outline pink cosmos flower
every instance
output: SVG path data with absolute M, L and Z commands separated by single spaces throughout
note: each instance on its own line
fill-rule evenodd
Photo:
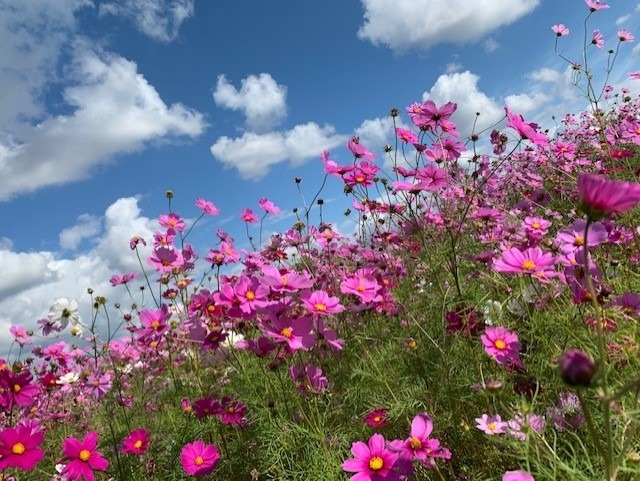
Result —
M 345 294 L 352 294 L 360 298 L 361 302 L 366 303 L 374 301 L 376 297 L 381 298 L 378 293 L 382 288 L 373 275 L 355 274 L 344 279 L 340 285 L 341 292 Z
M 366 148 L 359 143 L 359 137 L 354 137 L 348 142 L 347 147 L 354 155 L 357 158 L 363 158 L 369 160 L 375 160 L 375 155 L 367 150 Z
M 147 309 L 141 311 L 139 317 L 142 328 L 137 333 L 137 339 L 140 340 L 150 338 L 157 338 L 163 335 L 169 328 L 168 322 L 171 317 L 171 314 L 167 305 L 163 304 L 160 309 L 155 310 Z
M 26 370 L 20 373 L 15 373 L 9 369 L 2 369 L 0 372 L 0 406 L 5 407 L 10 411 L 15 407 L 29 407 L 34 404 L 37 397 L 40 393 L 40 389 L 37 384 L 31 382 L 33 378 L 32 373 Z
M 411 426 L 410 436 L 404 441 L 393 441 L 389 444 L 393 449 L 398 451 L 405 459 L 417 459 L 426 465 L 431 467 L 435 466 L 434 458 L 450 459 L 451 455 L 448 449 L 441 447 L 439 440 L 429 438 L 433 429 L 433 423 L 429 415 L 425 413 L 420 413 L 413 418 Z
M 628 75 L 630 79 L 640 80 L 640 72 L 629 72 Z
M 535 277 L 542 282 L 546 281 L 550 277 L 554 275 L 555 257 L 550 253 L 545 253 L 538 247 L 533 247 L 522 251 L 516 247 L 513 247 L 502 252 L 502 257 L 493 263 L 493 269 L 498 272 L 507 273 L 516 273 L 527 274 Z
M 258 203 L 263 210 L 267 213 L 273 214 L 277 214 L 280 212 L 280 208 L 276 206 L 273 202 L 264 197 L 258 201 Z
M 14 428 L 10 427 L 6 428 L 0 432 L 0 471 L 4 471 L 8 468 L 16 468 L 26 471 L 30 471 L 35 468 L 36 464 L 44 458 L 45 451 L 39 448 L 44 439 L 44 433 L 41 431 L 33 431 L 30 427 L 23 425 L 19 425 Z
M 507 127 L 510 127 L 517 131 L 520 136 L 529 140 L 535 144 L 541 146 L 548 144 L 548 139 L 546 135 L 537 131 L 538 124 L 525 122 L 522 116 L 512 112 L 508 106 L 504 106 L 507 118 Z
M 307 317 L 292 318 L 285 315 L 279 315 L 275 313 L 270 313 L 270 323 L 263 323 L 264 334 L 278 343 L 286 343 L 291 351 L 304 350 L 308 350 L 315 345 L 315 336 L 312 332 L 313 325 L 311 319 Z
M 597 47 L 597 48 L 602 49 L 604 45 L 604 38 L 600 31 L 598 29 L 594 30 L 592 39 L 591 43 Z
M 592 12 L 604 9 L 609 8 L 609 5 L 600 2 L 600 0 L 585 0 L 585 2 L 589 8 L 591 12 Z
M 258 217 L 252 210 L 247 208 L 240 212 L 240 217 L 244 222 L 249 223 L 256 223 L 260 222 Z
M 65 456 L 59 463 L 67 463 L 63 470 L 61 471 L 61 475 L 66 475 L 69 480 L 73 481 L 83 479 L 86 481 L 95 481 L 94 470 L 101 471 L 105 471 L 109 465 L 109 461 L 103 457 L 101 453 L 97 451 L 97 446 L 99 438 L 98 434 L 91 430 L 82 441 L 70 436 L 64 440 L 62 445 L 62 449 Z
M 10 328 L 10 332 L 14 337 L 15 342 L 20 346 L 23 347 L 32 343 L 31 335 L 32 337 L 33 333 L 31 331 L 27 331 L 24 327 L 20 326 L 12 325 Z
M 115 287 L 117 285 L 123 285 L 127 283 L 137 277 L 137 273 L 135 272 L 132 272 L 121 275 L 113 275 L 110 279 L 110 281 L 111 285 Z
M 535 481 L 534 477 L 529 473 L 525 471 L 520 470 L 516 471 L 506 471 L 502 478 L 502 481 Z
M 162 227 L 166 229 L 172 229 L 178 232 L 183 232 L 186 226 L 185 221 L 180 218 L 180 216 L 172 212 L 168 214 L 163 214 L 159 216 L 159 222 Z
M 341 303 L 338 297 L 330 296 L 326 291 L 315 291 L 311 294 L 302 300 L 303 306 L 312 313 L 321 315 L 325 315 L 343 312 L 345 308 Z
M 521 347 L 517 334 L 511 332 L 502 326 L 488 327 L 480 337 L 484 346 L 485 352 L 501 365 L 508 365 L 519 362 L 519 354 Z
M 201 419 L 211 416 L 216 415 L 220 410 L 220 405 L 216 399 L 212 397 L 203 397 L 196 400 L 191 406 L 191 408 L 196 418 Z
M 586 240 L 585 238 L 586 228 L 587 222 L 583 219 L 577 219 L 564 230 L 559 231 L 556 235 L 556 241 L 562 253 L 566 255 L 577 251 L 585 246 L 585 240 L 587 243 L 587 247 L 595 247 L 607 241 L 608 234 L 603 224 L 599 222 L 595 222 L 590 225 Z
M 415 144 L 419 142 L 419 138 L 412 132 L 409 130 L 398 127 L 397 129 L 396 127 L 396 134 L 400 140 L 401 140 L 406 143 L 408 143 Z
M 263 276 L 258 278 L 259 282 L 269 287 L 274 291 L 279 292 L 295 292 L 299 290 L 309 288 L 313 286 L 314 282 L 306 270 L 299 273 L 295 271 L 291 271 L 287 269 L 278 269 L 272 266 L 264 266 L 262 269 Z
M 144 454 L 147 450 L 149 446 L 149 432 L 145 429 L 137 429 L 132 431 L 123 441 L 122 452 L 125 454 L 134 454 L 139 455 Z
M 502 421 L 500 415 L 495 415 L 491 416 L 484 414 L 479 418 L 475 418 L 477 425 L 476 427 L 488 435 L 501 434 L 505 433 L 507 430 L 507 422 Z
M 211 216 L 215 216 L 219 215 L 219 210 L 212 202 L 205 199 L 201 197 L 196 199 L 195 205 L 206 214 Z
M 551 27 L 553 31 L 558 37 L 561 36 L 565 36 L 569 34 L 570 30 L 563 24 L 556 24 L 558 25 L 554 25 Z
M 618 37 L 621 42 L 633 42 L 635 38 L 634 35 L 625 29 L 621 29 L 623 30 L 618 31 L 617 34 Z
M 324 392 L 328 385 L 328 381 L 327 377 L 323 375 L 323 371 L 320 367 L 313 365 L 308 365 L 303 367 L 299 367 L 292 365 L 289 370 L 290 377 L 295 381 L 297 391 L 304 395 L 309 392 L 318 394 Z
M 367 444 L 361 441 L 352 443 L 351 452 L 354 457 L 343 462 L 342 467 L 344 471 L 349 472 L 358 473 L 350 478 L 350 481 L 401 481 L 401 474 L 393 468 L 400 456 L 398 453 L 393 452 L 386 447 L 386 442 L 383 436 L 379 434 L 374 434 L 369 440 Z
M 508 434 L 522 441 L 526 440 L 529 435 L 534 431 L 540 434 L 543 432 L 546 422 L 545 417 L 531 413 L 524 415 L 520 414 L 516 414 L 513 419 L 508 421 Z
M 247 408 L 246 404 L 236 401 L 226 395 L 220 402 L 220 408 L 216 414 L 222 424 L 229 425 L 235 425 L 240 426 L 245 423 L 244 415 L 245 415 Z
M 591 220 L 598 220 L 608 215 L 620 213 L 630 210 L 640 203 L 640 185 L 636 183 L 631 183 L 620 181 L 613 181 L 601 176 L 587 173 L 584 173 L 579 176 L 577 185 L 578 189 L 578 195 L 582 209 Z
M 214 470 L 220 457 L 216 446 L 212 444 L 206 444 L 201 440 L 197 440 L 192 443 L 188 443 L 182 448 L 180 456 L 182 467 L 186 474 L 199 477 L 208 475 Z
M 382 408 L 378 408 L 371 411 L 367 414 L 363 420 L 363 422 L 373 428 L 381 428 L 387 426 L 387 419 L 390 412 L 386 409 Z
M 173 271 L 174 268 L 179 268 L 183 263 L 183 257 L 181 251 L 169 246 L 161 246 L 154 249 L 151 256 L 147 260 L 148 264 L 154 267 L 158 273 L 167 273 Z

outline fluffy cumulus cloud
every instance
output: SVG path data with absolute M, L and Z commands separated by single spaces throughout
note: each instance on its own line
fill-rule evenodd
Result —
M 123 16 L 134 22 L 137 28 L 146 35 L 156 40 L 164 42 L 169 42 L 175 39 L 183 22 L 194 15 L 194 0 L 120 0 L 99 4 L 99 12 L 100 16 L 113 15 Z
M 475 132 L 477 132 L 489 127 L 504 118 L 504 112 L 502 103 L 488 96 L 478 88 L 478 83 L 481 77 L 468 71 L 441 75 L 429 91 L 423 94 L 423 102 L 430 98 L 439 106 L 448 102 L 457 103 L 457 109 L 452 118 L 462 136 L 469 136 L 473 129 L 474 122 L 476 122 Z
M 86 215 L 80 217 L 76 225 L 65 229 L 63 233 L 82 231 L 87 225 L 96 222 L 100 227 L 94 235 L 96 241 L 88 250 L 73 256 L 62 256 L 56 252 L 15 252 L 8 240 L 0 245 L 0 259 L 5 273 L 0 282 L 0 353 L 6 353 L 10 342 L 8 331 L 9 325 L 21 325 L 37 331 L 37 320 L 45 317 L 51 304 L 59 297 L 75 298 L 80 305 L 81 317 L 89 320 L 91 312 L 91 300 L 86 288 L 92 287 L 96 295 L 106 296 L 111 304 L 119 300 L 125 306 L 130 304 L 130 300 L 122 296 L 124 292 L 110 286 L 108 281 L 111 275 L 140 270 L 136 256 L 128 247 L 128 240 L 133 235 L 138 235 L 150 241 L 158 223 L 141 215 L 136 198 L 122 198 L 110 205 L 101 217 Z M 73 242 L 76 237 L 60 234 L 61 242 Z
M 299 165 L 308 159 L 317 157 L 323 150 L 332 148 L 346 141 L 348 136 L 337 134 L 333 126 L 327 125 L 321 127 L 317 123 L 310 122 L 305 124 L 298 125 L 289 130 L 272 132 L 260 134 L 252 132 L 246 132 L 241 137 L 233 139 L 225 136 L 218 139 L 211 147 L 211 152 L 215 158 L 227 167 L 237 169 L 240 175 L 245 179 L 257 180 L 265 176 L 273 165 L 290 160 L 292 164 Z
M 19 193 L 33 191 L 46 185 L 58 185 L 87 177 L 94 166 L 107 161 L 117 154 L 140 150 L 149 142 L 172 136 L 184 136 L 197 137 L 206 128 L 201 114 L 178 103 L 167 107 L 156 91 L 137 70 L 136 64 L 120 56 L 78 45 L 74 51 L 75 57 L 69 74 L 76 84 L 63 90 L 63 99 L 74 112 L 68 115 L 49 116 L 35 125 L 23 123 L 4 139 L 4 149 L 0 151 L 0 176 L 7 180 L 0 185 L 0 200 L 5 200 Z
M 96 165 L 106 162 L 118 154 L 140 150 L 150 142 L 180 136 L 196 137 L 206 128 L 202 114 L 180 104 L 167 105 L 139 71 L 136 64 L 120 56 L 95 48 L 85 39 L 76 35 L 76 13 L 91 3 L 79 0 L 61 0 L 57 2 L 19 2 L 10 8 L 0 1 L 0 41 L 3 45 L 3 54 L 0 58 L 0 82 L 5 93 L 0 95 L 0 182 L 0 201 L 50 185 L 59 185 L 88 176 Z M 54 84 L 65 85 L 59 98 L 53 101 L 59 108 L 59 114 L 50 113 L 45 102 L 46 94 Z M 59 65 L 63 51 L 70 56 L 63 70 Z
M 62 248 L 72 250 L 76 250 L 80 244 L 85 239 L 92 239 L 100 230 L 101 225 L 99 219 L 95 216 L 87 214 L 83 214 L 77 218 L 77 224 L 62 231 L 59 236 L 59 243 Z
M 364 23 L 358 31 L 358 36 L 375 44 L 383 44 L 397 51 L 413 48 L 427 49 L 439 43 L 466 43 L 479 40 L 503 25 L 511 24 L 534 10 L 541 0 L 451 0 L 444 2 L 435 2 L 431 0 L 361 0 L 364 8 Z
M 279 84 L 267 73 L 262 73 L 258 75 L 251 75 L 241 81 L 241 86 L 239 90 L 229 83 L 224 75 L 218 76 L 216 88 L 213 95 L 215 103 L 221 107 L 229 109 L 242 111 L 246 118 L 247 125 L 252 132 L 263 132 L 280 124 L 287 114 L 286 99 L 287 90 L 285 86 Z

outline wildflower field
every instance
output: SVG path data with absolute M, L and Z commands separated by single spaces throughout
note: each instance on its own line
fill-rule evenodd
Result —
M 384 152 L 374 155 L 354 137 L 347 145 L 354 162 L 341 166 L 327 151 L 319 153 L 318 176 L 344 187 L 344 216 L 354 220 L 354 233 L 339 232 L 336 225 L 344 219 L 325 219 L 321 189 L 295 211 L 298 220 L 285 232 L 262 239 L 262 220 L 281 211 L 269 199 L 256 199 L 260 215 L 247 208 L 239 220 L 246 225 L 247 239 L 235 239 L 219 228 L 216 241 L 203 252 L 191 246 L 190 235 L 203 217 L 219 215 L 213 199 L 196 198 L 201 217 L 187 222 L 173 206 L 186 202 L 167 191 L 168 210 L 159 215 L 155 237 L 121 239 L 140 260 L 139 272 L 114 273 L 110 284 L 129 298 L 127 304 L 108 300 L 114 293 L 89 290 L 86 299 L 57 299 L 36 334 L 16 325 L 10 329 L 15 342 L 0 367 L 0 479 L 5 480 L 270 480 L 614 481 L 640 480 L 640 329 L 640 183 L 640 95 L 608 85 L 607 78 L 633 34 L 621 29 L 604 79 L 589 70 L 589 56 L 603 47 L 600 32 L 589 26 L 606 4 L 587 0 L 583 56 L 578 63 L 566 58 L 575 75 L 576 92 L 588 107 L 582 112 L 559 117 L 553 130 L 545 131 L 508 108 L 490 131 L 458 132 L 451 118 L 458 106 L 427 101 L 390 111 L 398 129 Z M 570 31 L 565 25 L 553 25 L 557 52 Z M 79 317 L 79 302 L 93 305 L 91 319 Z M 150 257 L 141 256 L 142 245 L 153 246 Z M 297 178 L 294 185 L 302 194 L 305 183 Z

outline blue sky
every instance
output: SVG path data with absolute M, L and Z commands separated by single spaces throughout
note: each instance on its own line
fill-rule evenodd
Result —
M 130 235 L 151 236 L 158 214 L 166 212 L 165 190 L 174 190 L 173 210 L 190 219 L 200 214 L 192 203 L 199 195 L 211 200 L 222 210 L 219 218 L 205 222 L 194 241 L 203 255 L 215 240 L 215 229 L 220 226 L 242 241 L 244 229 L 237 215 L 246 206 L 258 211 L 257 200 L 265 195 L 282 208 L 284 214 L 266 227 L 266 231 L 285 231 L 293 220 L 287 213 L 303 204 L 292 180 L 299 176 L 307 199 L 312 198 L 324 175 L 317 155 L 329 148 L 337 161 L 350 161 L 344 145 L 354 134 L 383 161 L 382 147 L 394 139 L 387 113 L 393 106 L 402 110 L 414 101 L 458 102 L 459 131 L 466 136 L 477 111 L 484 127 L 501 120 L 504 104 L 545 127 L 553 127 L 552 117 L 582 109 L 586 104 L 571 83 L 566 63 L 554 55 L 552 24 L 565 23 L 572 33 L 560 41 L 560 49 L 567 57 L 579 59 L 587 10 L 584 0 L 351 0 L 212 1 L 208 0 L 0 0 L 0 84 L 0 217 L 0 261 L 6 270 L 0 281 L 0 330 L 16 323 L 32 327 L 57 297 L 76 298 L 88 313 L 87 286 L 110 298 L 117 298 L 107 283 L 109 275 L 137 269 L 127 245 Z M 606 48 L 615 48 L 617 30 L 640 25 L 640 2 L 610 0 L 610 9 L 594 12 L 587 27 L 589 37 L 596 27 L 605 34 Z M 610 83 L 637 91 L 640 84 L 626 81 L 627 72 L 640 70 L 640 50 L 637 42 L 622 46 Z M 348 206 L 335 180 L 323 194 L 336 215 Z M 589 49 L 595 73 L 602 72 L 607 52 Z

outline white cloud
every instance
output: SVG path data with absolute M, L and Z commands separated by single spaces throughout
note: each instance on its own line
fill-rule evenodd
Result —
M 170 42 L 177 37 L 182 23 L 194 14 L 194 0 L 122 0 L 99 4 L 99 16 L 112 15 L 122 16 L 134 22 L 139 30 L 151 38 L 165 42 Z
M 11 339 L 7 330 L 10 325 L 20 325 L 38 332 L 37 320 L 46 316 L 49 308 L 56 298 L 65 297 L 78 300 L 81 316 L 86 320 L 90 319 L 92 305 L 87 290 L 90 286 L 96 295 L 106 296 L 111 307 L 115 301 L 127 306 L 131 303 L 123 290 L 111 287 L 109 280 L 111 275 L 140 270 L 135 253 L 130 250 L 128 244 L 131 236 L 138 235 L 146 239 L 151 244 L 153 230 L 157 228 L 157 222 L 141 215 L 136 198 L 122 198 L 113 203 L 99 219 L 87 214 L 80 217 L 78 225 L 86 225 L 86 219 L 93 218 L 105 227 L 96 234 L 97 244 L 84 254 L 72 257 L 63 257 L 53 252 L 17 252 L 4 248 L 0 249 L 0 259 L 5 273 L 0 280 L 0 353 L 6 353 Z M 142 247 L 141 258 L 145 258 L 150 251 Z M 133 284 L 137 287 L 143 282 L 139 277 Z M 74 230 L 74 226 L 64 231 Z M 10 246 L 9 241 L 2 244 Z
M 530 113 L 538 111 L 542 105 L 546 104 L 551 100 L 551 96 L 541 92 L 530 95 L 526 93 L 520 94 L 509 95 L 505 97 L 505 104 L 509 106 L 511 110 L 521 115 L 525 116 Z
M 448 64 L 447 64 L 445 69 L 445 73 L 448 74 L 458 72 L 463 68 L 462 64 L 458 62 L 452 62 Z
M 476 127 L 474 131 L 478 132 L 489 127 L 500 120 L 504 115 L 503 105 L 480 91 L 477 85 L 480 77 L 467 70 L 460 73 L 444 74 L 440 76 L 430 90 L 423 94 L 423 102 L 430 98 L 439 106 L 450 101 L 457 104 L 457 109 L 451 119 L 456 123 L 461 136 L 465 137 L 470 135 L 476 120 Z M 480 113 L 479 117 L 475 113 Z
M 533 11 L 540 2 L 536 0 L 522 0 L 515 2 L 511 0 L 451 0 L 444 2 L 436 2 L 429 0 L 362 0 L 364 7 L 364 23 L 358 31 L 359 38 L 368 40 L 375 44 L 385 44 L 394 50 L 401 51 L 413 47 L 427 49 L 439 43 L 465 43 L 477 41 L 501 26 L 510 24 Z
M 58 0 L 54 2 L 25 1 L 16 2 L 0 2 L 0 43 L 2 50 L 0 57 L 0 84 L 2 88 L 0 92 L 0 143 L 10 142 L 12 136 L 7 136 L 6 131 L 16 126 L 20 119 L 29 119 L 40 118 L 44 111 L 41 94 L 45 85 L 56 80 L 56 65 L 70 34 L 76 27 L 75 12 L 92 4 L 86 0 Z M 3 150 L 0 145 L 0 159 Z
M 213 95 L 215 103 L 222 107 L 234 110 L 240 110 L 244 113 L 249 128 L 255 132 L 263 132 L 280 124 L 287 114 L 286 100 L 287 88 L 279 84 L 267 73 L 262 73 L 257 76 L 251 75 L 241 81 L 241 87 L 239 91 L 229 83 L 224 75 L 218 76 L 216 88 Z
M 617 18 L 615 23 L 619 26 L 620 25 L 624 24 L 631 16 L 631 14 L 626 14 L 628 15 L 621 16 Z
M 19 193 L 29 192 L 48 185 L 58 185 L 87 177 L 94 166 L 106 162 L 116 154 L 140 150 L 152 141 L 174 136 L 197 137 L 205 128 L 202 114 L 178 103 L 168 106 L 163 102 L 158 93 L 137 70 L 137 64 L 117 55 L 91 49 L 83 42 L 77 42 L 73 51 L 73 61 L 66 74 L 73 85 L 64 89 L 63 96 L 67 106 L 74 110 L 71 114 L 46 117 L 36 125 L 26 123 L 14 124 L 10 135 L 4 138 L 4 145 L 0 152 L 0 176 L 5 180 L 0 186 L 0 200 L 6 200 Z
M 81 242 L 85 239 L 95 236 L 100 230 L 101 226 L 100 221 L 97 217 L 87 214 L 83 214 L 78 217 L 76 225 L 65 229 L 60 233 L 59 238 L 60 245 L 63 249 L 76 250 Z
M 332 148 L 346 141 L 349 137 L 335 133 L 335 127 L 328 125 L 321 127 L 314 122 L 295 126 L 292 130 L 261 134 L 246 132 L 241 137 L 233 139 L 225 136 L 218 139 L 211 147 L 211 151 L 214 157 L 227 167 L 235 167 L 243 178 L 256 180 L 265 176 L 272 165 L 289 160 L 295 165 L 299 165 L 310 158 L 317 157 L 323 150 Z
M 487 38 L 483 43 L 483 47 L 486 53 L 491 53 L 493 52 L 499 48 L 499 44 L 496 40 L 492 38 Z

